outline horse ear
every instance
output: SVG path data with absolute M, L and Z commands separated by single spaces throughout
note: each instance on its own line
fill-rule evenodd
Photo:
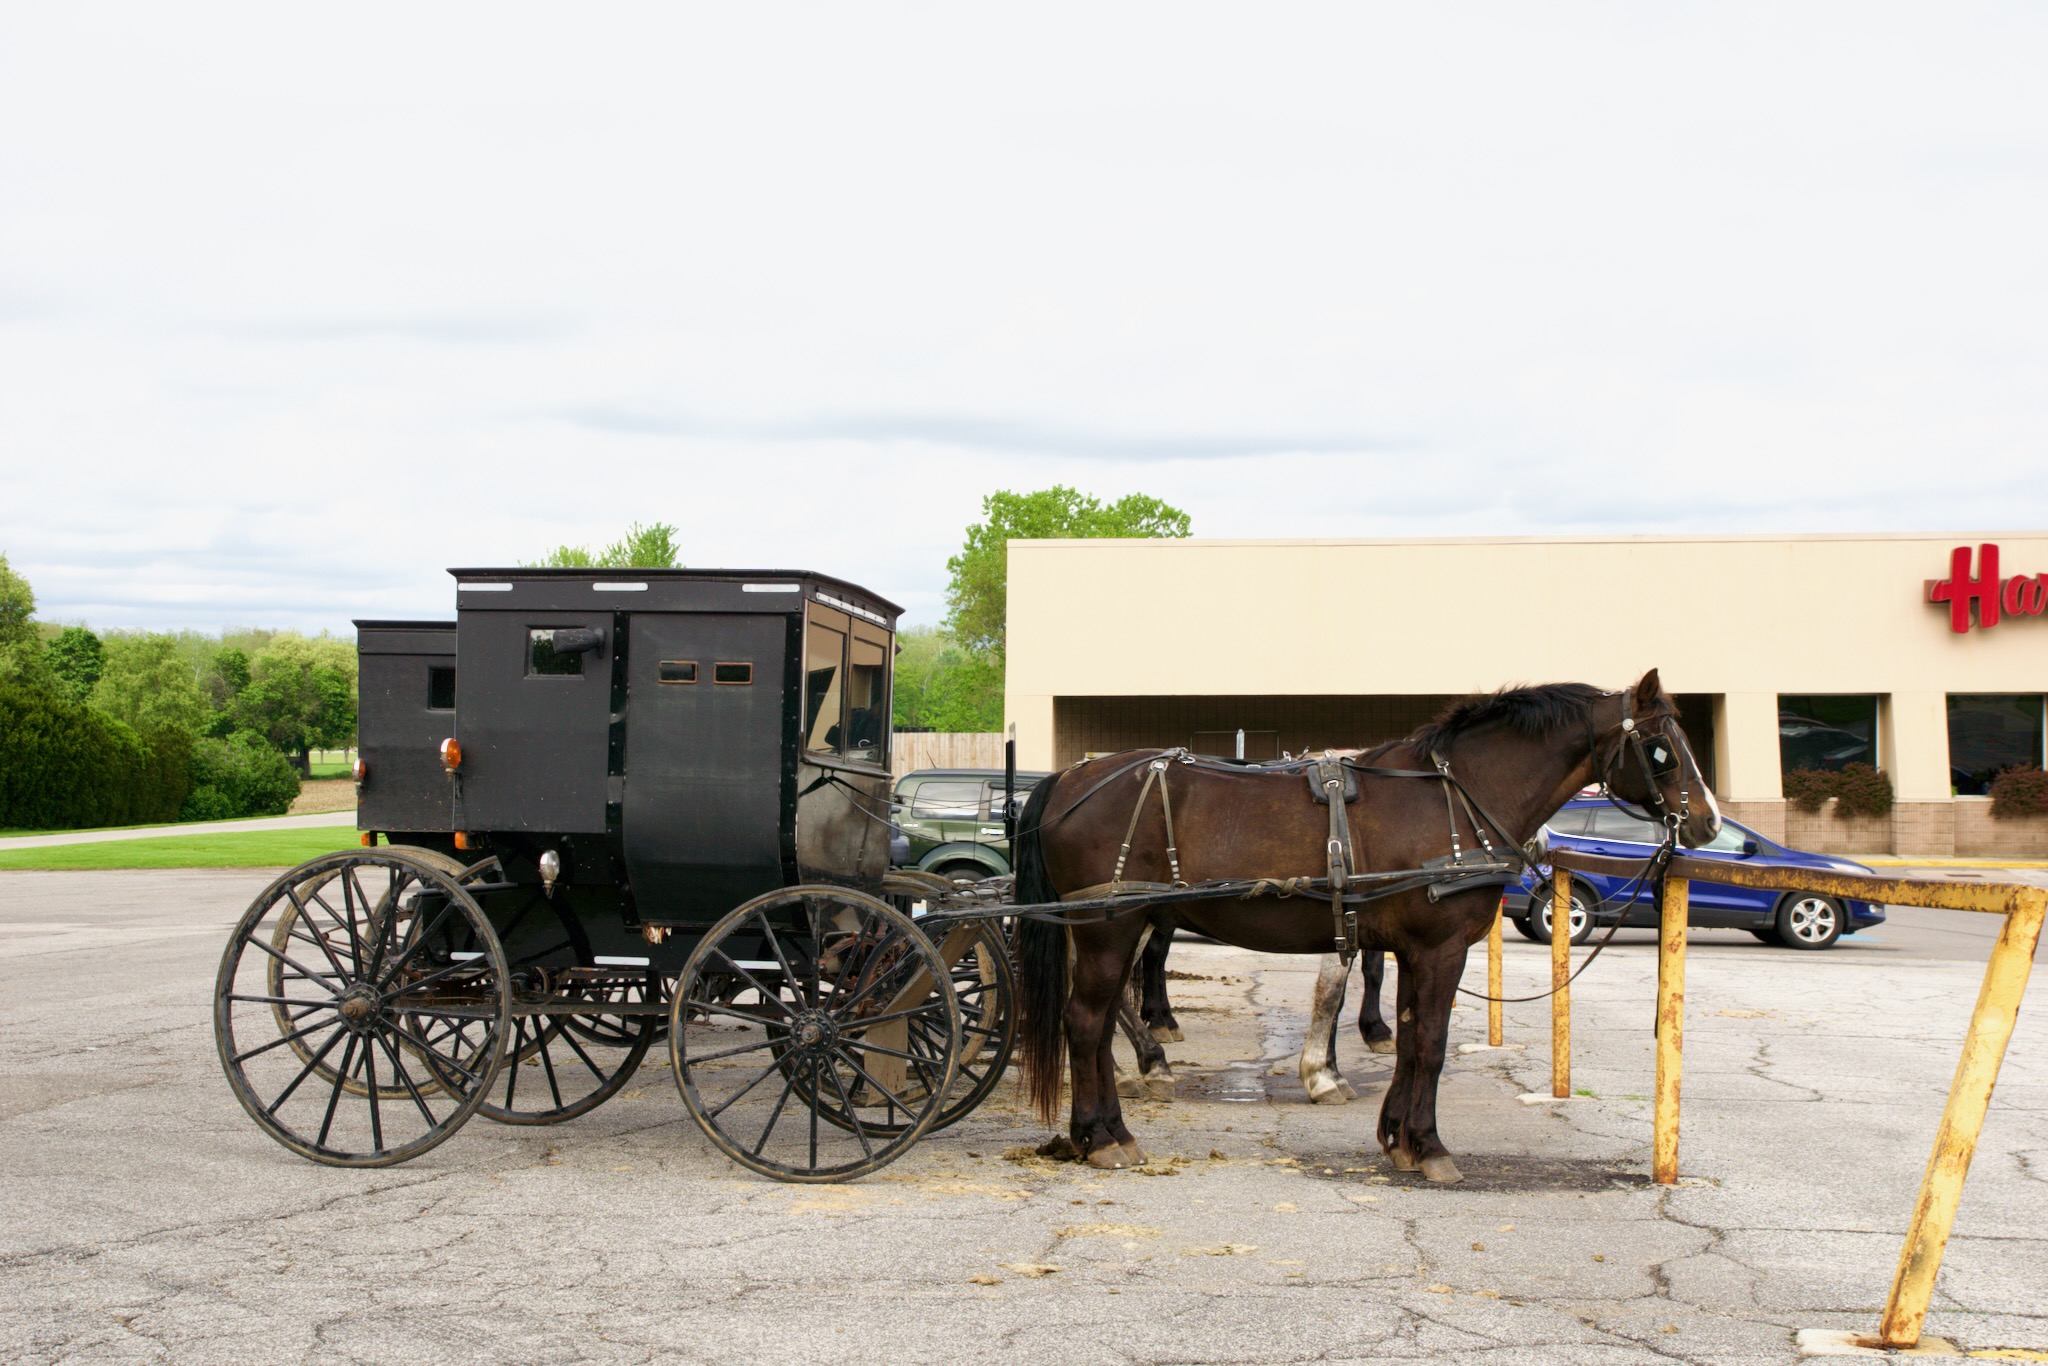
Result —
M 1662 689 L 1658 669 L 1652 668 L 1644 674 L 1637 684 L 1635 690 L 1635 705 L 1638 712 L 1648 711 L 1662 694 Z

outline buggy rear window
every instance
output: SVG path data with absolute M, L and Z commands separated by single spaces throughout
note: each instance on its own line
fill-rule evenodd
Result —
M 455 669 L 451 666 L 431 666 L 428 672 L 428 691 L 427 710 L 453 710 L 455 706 Z
M 579 676 L 583 674 L 584 657 L 582 653 L 568 653 L 555 650 L 553 642 L 554 628 L 535 628 L 529 630 L 529 642 L 527 672 L 529 676 Z
M 737 662 L 721 661 L 714 665 L 714 683 L 722 685 L 744 685 L 751 684 L 753 680 L 753 666 L 751 662 Z

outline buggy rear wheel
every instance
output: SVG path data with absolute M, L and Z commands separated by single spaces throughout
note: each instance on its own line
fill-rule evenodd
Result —
M 496 1122 L 521 1126 L 560 1123 L 590 1112 L 620 1091 L 633 1076 L 655 1038 L 657 1016 L 638 1012 L 652 1009 L 661 999 L 658 973 L 600 968 L 570 973 L 558 986 L 556 1001 L 577 1012 L 515 1013 L 506 1060 L 480 1113 Z M 600 1013 L 604 1005 L 617 1005 L 619 1013 Z
M 287 873 L 257 897 L 235 928 L 217 974 L 214 1007 L 217 1049 L 235 1097 L 266 1133 L 298 1154 L 326 1165 L 368 1167 L 403 1162 L 441 1143 L 476 1111 L 500 1063 L 511 1017 L 506 959 L 488 920 L 454 874 L 406 850 L 364 849 L 317 858 Z
M 670 1006 L 670 1055 L 687 1110 L 716 1146 L 748 1169 L 788 1182 L 827 1182 L 868 1175 L 893 1161 L 936 1123 L 952 1092 L 961 1053 L 961 1015 L 948 966 L 937 948 L 910 918 L 880 900 L 842 887 L 803 886 L 766 894 L 731 911 L 702 938 L 684 966 Z

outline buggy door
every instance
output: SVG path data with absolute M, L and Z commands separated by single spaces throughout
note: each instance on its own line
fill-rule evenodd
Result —
M 459 819 L 465 829 L 577 834 L 605 832 L 614 618 L 610 612 L 465 611 L 456 647 L 463 695 L 455 726 L 463 753 Z M 589 628 L 602 633 L 595 649 L 564 655 L 552 649 L 554 630 Z
M 630 701 L 623 814 L 624 854 L 642 915 L 657 920 L 713 917 L 758 894 L 783 886 L 784 728 L 796 718 L 785 715 L 785 663 L 791 619 L 780 614 L 635 613 L 628 667 Z

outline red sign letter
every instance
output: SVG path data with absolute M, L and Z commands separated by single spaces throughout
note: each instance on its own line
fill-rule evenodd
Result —
M 1952 632 L 1967 633 L 1970 625 L 1970 603 L 1977 603 L 1979 625 L 1986 627 L 1996 626 L 2000 618 L 1999 583 L 1999 546 L 1984 543 L 1980 548 L 1980 577 L 1970 578 L 1971 554 L 1968 547 L 1957 547 L 1952 551 L 1950 579 L 1935 585 L 1930 594 L 1930 601 L 1950 603 Z

